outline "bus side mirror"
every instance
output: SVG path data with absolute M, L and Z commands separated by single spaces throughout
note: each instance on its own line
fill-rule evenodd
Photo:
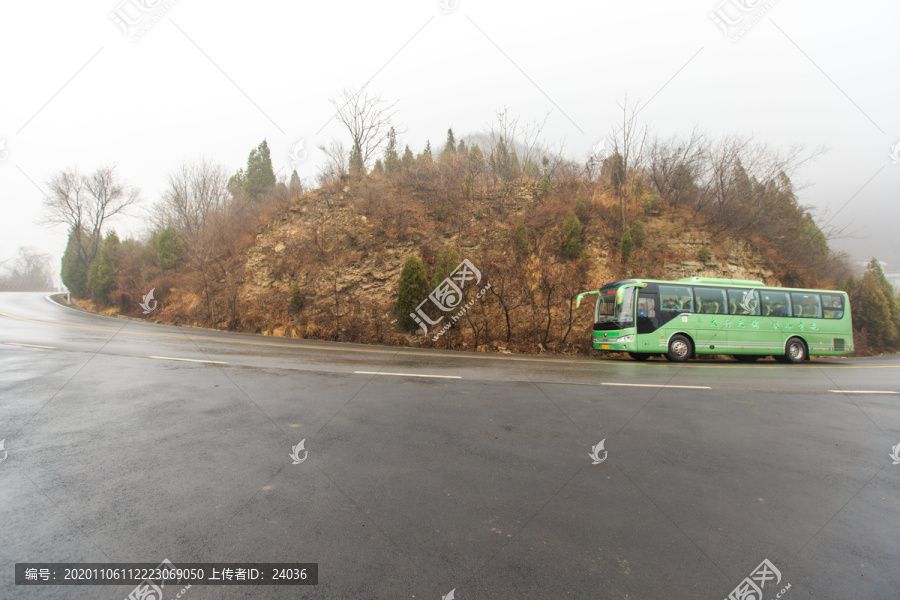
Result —
M 581 307 L 580 306 L 581 302 L 584 297 L 590 295 L 599 295 L 599 291 L 590 291 L 588 292 L 584 292 L 577 295 L 576 300 L 576 309 Z

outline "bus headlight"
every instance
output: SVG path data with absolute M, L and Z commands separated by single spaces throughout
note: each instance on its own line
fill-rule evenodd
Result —
M 620 343 L 625 342 L 629 342 L 633 340 L 634 335 L 633 334 L 631 335 L 623 336 L 616 339 L 615 341 Z

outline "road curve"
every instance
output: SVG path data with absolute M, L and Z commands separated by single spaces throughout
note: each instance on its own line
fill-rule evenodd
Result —
M 0 542 L 0 598 L 125 598 L 133 586 L 15 586 L 13 576 L 15 562 L 317 562 L 320 583 L 313 587 L 192 586 L 182 598 L 441 598 L 454 589 L 455 598 L 725 598 L 766 558 L 778 569 L 779 579 L 765 582 L 764 597 L 803 598 L 895 598 L 900 585 L 900 525 L 900 466 L 888 456 L 900 441 L 900 360 L 893 358 L 815 360 L 799 366 L 702 361 L 679 366 L 667 362 L 466 353 L 305 341 L 177 327 L 94 315 L 53 303 L 38 293 L 0 293 Z M 302 439 L 308 456 L 297 465 L 290 454 Z

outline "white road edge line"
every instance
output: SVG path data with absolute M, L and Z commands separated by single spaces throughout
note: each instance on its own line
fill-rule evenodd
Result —
M 900 394 L 900 392 L 895 391 L 879 390 L 868 390 L 870 391 L 862 390 L 827 390 L 831 393 L 850 394 Z
M 643 384 L 619 383 L 601 382 L 601 385 L 612 386 L 642 387 L 657 388 L 693 389 L 704 389 L 709 390 L 713 388 L 706 386 L 671 385 L 655 384 Z
M 463 378 L 461 376 L 441 375 L 418 374 L 383 372 L 361 371 L 354 371 L 354 374 L 380 375 L 399 376 L 411 377 L 430 378 L 459 379 Z
M 198 359 L 176 358 L 172 357 L 154 356 L 150 356 L 147 358 L 155 359 L 168 360 L 188 362 L 194 362 L 210 364 L 229 364 L 229 363 L 221 361 L 204 360 Z
M 12 345 L 17 346 L 34 348 L 49 349 L 56 349 L 56 347 L 30 344 L 18 343 L 8 342 L 7 345 Z

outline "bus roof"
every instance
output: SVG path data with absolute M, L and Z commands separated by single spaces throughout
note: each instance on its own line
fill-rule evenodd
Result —
M 744 287 L 767 287 L 763 282 L 756 280 L 748 280 L 734 279 L 718 278 L 702 277 L 695 276 L 676 280 L 683 283 L 700 284 L 723 285 L 738 285 Z
M 733 279 L 702 277 L 690 277 L 674 280 L 638 279 L 630 279 L 613 282 L 602 286 L 601 290 L 626 286 L 644 286 L 649 283 L 662 284 L 674 284 L 710 286 L 754 288 L 763 288 L 777 290 L 785 290 L 801 292 L 825 292 L 845 294 L 845 292 L 838 290 L 833 290 L 806 288 L 796 288 L 785 286 L 768 286 L 763 282 L 756 280 Z
M 600 290 L 611 288 L 617 288 L 623 286 L 621 285 L 637 284 L 641 282 L 641 280 L 633 279 L 627 279 L 625 280 L 621 280 L 609 283 L 601 286 Z

